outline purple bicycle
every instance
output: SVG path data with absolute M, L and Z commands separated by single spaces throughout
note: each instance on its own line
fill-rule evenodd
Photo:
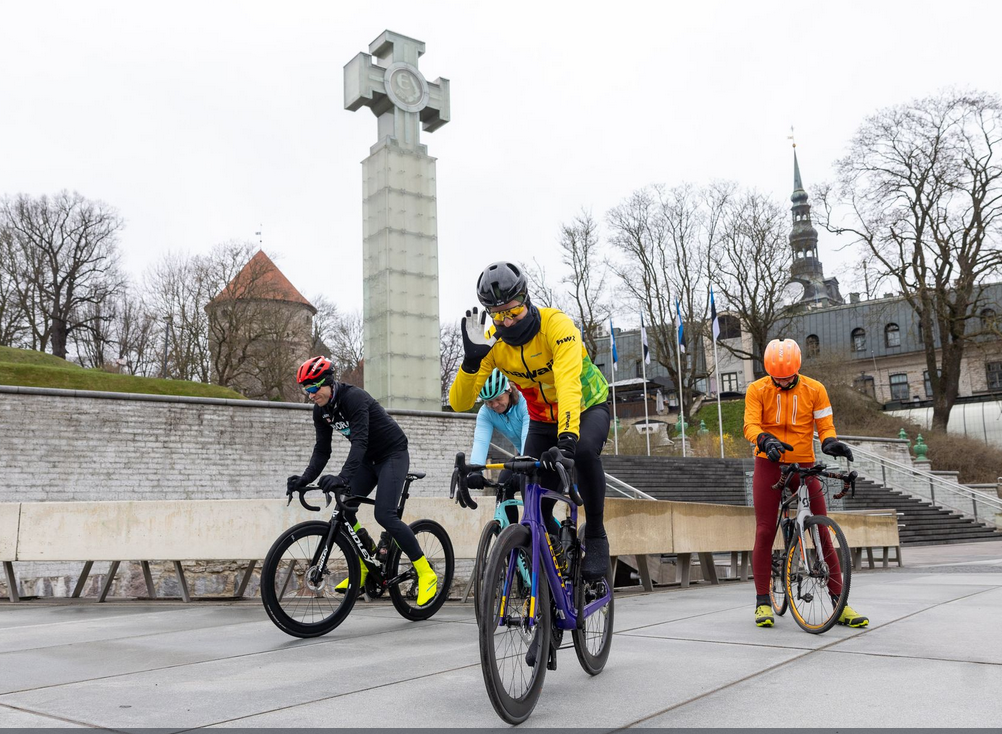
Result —
M 482 672 L 489 697 L 499 717 L 514 725 L 526 720 L 537 703 L 547 669 L 556 669 L 556 655 L 565 631 L 570 631 L 579 663 L 589 675 L 598 675 L 606 665 L 612 641 L 614 610 L 611 565 L 604 579 L 593 582 L 582 580 L 581 563 L 586 548 L 577 527 L 577 508 L 584 504 L 575 484 L 570 481 L 571 460 L 553 457 L 560 480 L 560 492 L 547 490 L 538 484 L 536 475 L 541 463 L 534 458 L 518 457 L 502 464 L 470 466 L 458 455 L 456 476 L 461 483 L 469 470 L 506 469 L 524 477 L 524 510 L 521 522 L 503 529 L 488 559 L 480 598 L 479 641 Z M 542 504 L 547 500 L 566 505 L 568 514 L 555 533 L 548 533 L 544 524 Z

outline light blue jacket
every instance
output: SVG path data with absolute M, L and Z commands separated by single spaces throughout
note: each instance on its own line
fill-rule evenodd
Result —
M 480 408 L 477 417 L 473 446 L 469 463 L 478 465 L 486 463 L 489 447 L 494 429 L 499 430 L 517 448 L 518 454 L 523 451 L 529 425 L 529 418 L 527 404 L 523 396 L 519 396 L 516 404 L 503 414 L 498 414 L 485 404 Z

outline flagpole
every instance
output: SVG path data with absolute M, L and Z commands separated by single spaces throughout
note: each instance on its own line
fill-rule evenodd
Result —
M 643 390 L 645 413 L 645 429 L 647 452 L 647 456 L 651 456 L 650 443 L 650 431 L 649 414 L 647 394 L 646 367 L 646 360 L 644 338 L 645 334 L 643 324 L 642 315 L 641 317 L 641 327 L 642 331 L 641 348 L 641 362 L 642 368 Z
M 615 337 L 612 323 L 610 320 L 610 343 L 611 365 L 611 373 L 612 379 L 611 383 L 612 401 L 612 417 L 614 436 L 614 454 L 618 456 L 618 424 L 616 406 L 615 390 L 616 372 Z
M 714 371 L 716 376 L 717 388 L 718 426 L 719 433 L 721 458 L 724 459 L 724 448 L 722 424 L 722 413 L 720 393 L 721 389 L 720 375 L 719 371 L 716 339 L 714 337 L 713 341 L 714 363 Z
M 679 405 L 679 420 L 682 438 L 682 445 L 683 457 L 686 458 L 686 443 L 685 432 L 684 409 L 684 402 L 682 388 L 681 348 L 681 344 L 676 337 L 676 348 L 678 361 L 677 386 L 677 394 Z
M 711 327 L 711 335 L 713 344 L 714 358 L 714 373 L 716 377 L 717 389 L 718 427 L 721 455 L 721 459 L 725 458 L 722 424 L 721 393 L 721 376 L 719 372 L 719 368 L 717 346 L 717 339 L 719 335 L 719 324 L 716 310 L 713 290 L 711 285 L 710 291 Z

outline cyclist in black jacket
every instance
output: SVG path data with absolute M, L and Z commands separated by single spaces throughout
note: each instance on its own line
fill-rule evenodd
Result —
M 313 403 L 313 420 L 317 438 L 309 465 L 302 475 L 288 477 L 287 490 L 291 492 L 306 486 L 320 475 L 318 486 L 327 491 L 347 486 L 352 496 L 367 496 L 376 488 L 374 516 L 377 522 L 387 530 L 412 563 L 418 575 L 417 606 L 423 606 L 434 598 L 437 588 L 437 576 L 430 566 L 412 530 L 398 516 L 397 505 L 409 467 L 408 443 L 403 431 L 378 402 L 361 388 L 334 381 L 331 362 L 323 357 L 312 357 L 298 369 L 297 381 Z M 335 429 L 351 442 L 351 447 L 339 474 L 320 476 L 331 456 L 333 434 Z M 368 548 L 375 549 L 370 536 L 352 513 L 345 515 Z M 367 568 L 361 564 L 361 584 L 366 580 Z M 349 582 L 346 578 L 335 590 L 345 590 Z

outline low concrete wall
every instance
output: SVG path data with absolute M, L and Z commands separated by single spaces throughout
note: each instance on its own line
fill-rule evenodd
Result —
M 196 594 L 232 593 L 241 565 L 229 561 L 262 559 L 279 533 L 301 521 L 326 519 L 330 513 L 312 513 L 278 500 L 219 500 L 207 501 L 115 502 L 61 502 L 0 504 L 0 527 L 5 528 L 1 559 L 30 563 L 19 571 L 23 588 L 67 596 L 79 567 L 66 563 L 88 561 L 182 561 L 200 564 L 195 570 L 220 576 L 193 587 Z M 723 505 L 618 499 L 609 499 L 605 508 L 612 555 L 724 552 L 750 550 L 754 543 L 754 508 Z M 483 526 L 493 517 L 494 507 L 490 497 L 485 497 L 476 511 L 463 509 L 447 498 L 411 498 L 406 509 L 406 521 L 427 517 L 440 523 L 449 533 L 457 559 L 473 559 Z M 833 512 L 851 547 L 898 546 L 897 517 Z M 114 593 L 146 594 L 140 576 L 125 577 Z M 161 564 L 156 574 L 159 593 L 172 594 L 171 570 Z M 378 529 L 367 506 L 360 509 L 359 517 L 375 537 Z M 457 563 L 457 587 L 468 579 L 470 563 Z M 17 540 L 12 554 L 11 537 Z

